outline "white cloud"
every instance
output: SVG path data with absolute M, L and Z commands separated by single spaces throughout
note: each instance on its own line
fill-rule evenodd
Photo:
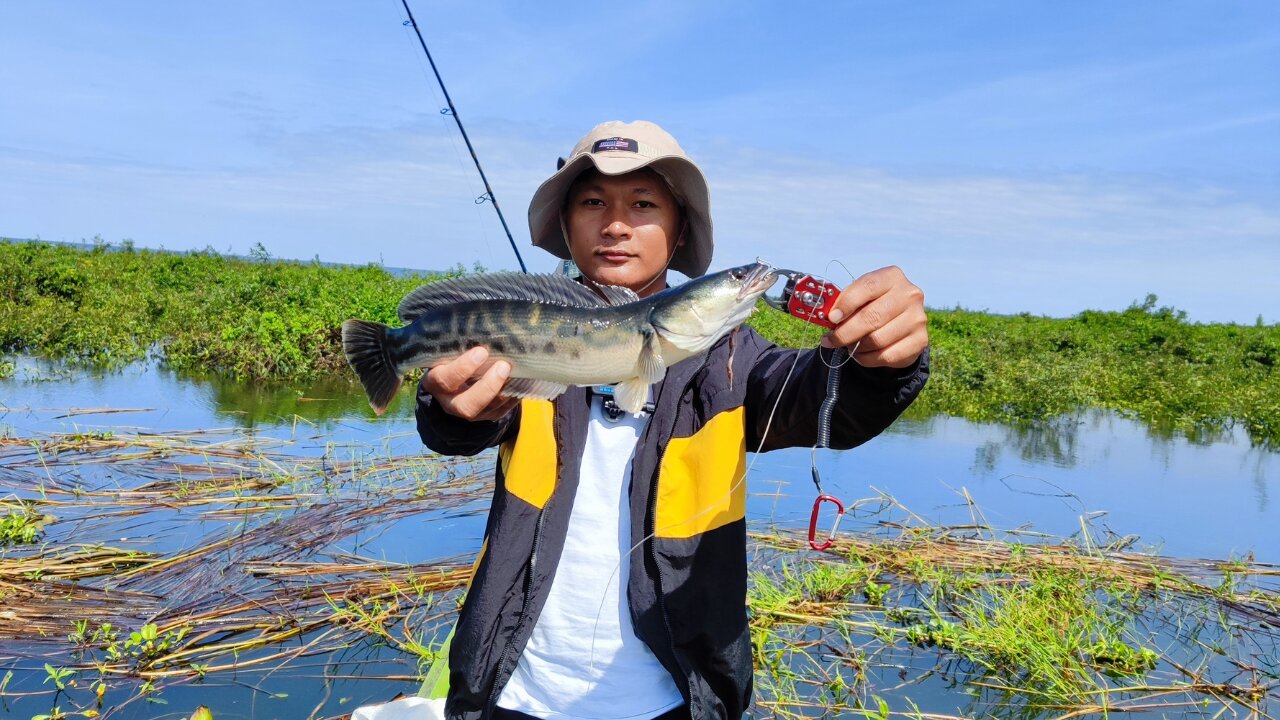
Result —
M 1148 178 L 1123 178 L 1074 175 L 1037 178 L 970 174 L 911 176 L 873 170 L 778 162 L 771 168 L 758 160 L 748 167 L 733 164 L 713 165 L 719 256 L 722 265 L 759 254 L 779 264 L 822 272 L 830 261 L 839 260 L 855 274 L 887 264 L 900 264 L 927 291 L 933 304 L 1067 315 L 1091 307 L 1118 309 L 1152 291 L 1203 320 L 1251 321 L 1259 312 L 1270 318 L 1280 318 L 1280 293 L 1273 273 L 1280 260 L 1280 203 L 1263 204 L 1240 198 L 1226 188 L 1179 188 Z
M 839 260 L 855 274 L 888 264 L 899 264 L 925 289 L 932 304 L 1068 315 L 1088 307 L 1119 308 L 1151 291 L 1203 320 L 1280 319 L 1280 293 L 1273 273 L 1280 260 L 1280 204 L 1243 196 L 1228 186 L 1176 186 L 1161 178 L 1084 175 L 908 174 L 780 157 L 756 150 L 703 159 L 711 179 L 718 243 L 716 266 L 723 267 L 761 256 L 781 265 L 822 272 Z M 176 249 L 205 247 L 243 252 L 260 241 L 276 256 L 432 268 L 479 262 L 491 268 L 516 266 L 491 208 L 472 202 L 483 191 L 465 149 L 448 128 L 430 124 L 385 130 L 341 128 L 271 139 L 280 161 L 260 167 L 198 170 L 88 158 L 62 158 L 0 150 L 0 217 L 6 218 L 5 235 L 74 241 L 95 235 Z M 532 270 L 551 269 L 551 258 L 529 246 L 524 210 L 534 189 L 550 172 L 563 140 L 515 126 L 480 125 L 472 131 L 520 248 Z

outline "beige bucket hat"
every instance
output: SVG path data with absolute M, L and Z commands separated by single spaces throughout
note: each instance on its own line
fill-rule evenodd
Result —
M 672 136 L 656 124 L 645 121 L 626 122 L 612 121 L 599 124 L 580 140 L 562 166 L 535 191 L 529 207 L 529 225 L 533 244 L 563 259 L 571 259 L 561 215 L 565 198 L 571 185 L 581 172 L 592 165 L 604 175 L 620 175 L 650 166 L 663 177 L 683 209 L 685 219 L 684 244 L 676 249 L 669 267 L 692 278 L 703 275 L 710 265 L 713 249 L 713 239 L 708 187 L 702 171 L 690 159 Z

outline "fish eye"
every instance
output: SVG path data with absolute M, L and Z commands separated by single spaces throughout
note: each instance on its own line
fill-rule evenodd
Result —
M 745 271 L 739 268 L 736 268 L 731 271 L 731 276 L 735 279 L 739 280 L 743 279 L 746 275 Z

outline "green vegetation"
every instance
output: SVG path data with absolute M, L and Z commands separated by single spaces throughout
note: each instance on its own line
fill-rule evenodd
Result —
M 0 548 L 0 648 L 16 645 L 34 659 L 0 674 L 0 705 L 13 717 L 115 715 L 128 703 L 165 703 L 168 689 L 184 683 L 245 684 L 261 699 L 285 697 L 276 684 L 310 678 L 318 685 L 360 663 L 361 677 L 393 679 L 410 692 L 440 652 L 472 572 L 474 557 L 453 557 L 457 546 L 430 542 L 461 514 L 483 507 L 493 495 L 489 462 L 418 454 L 395 455 L 365 444 L 315 444 L 220 429 L 190 433 L 118 430 L 0 437 L 0 462 L 7 482 L 24 487 L 23 514 L 59 512 L 37 543 Z M 860 530 L 842 533 L 828 552 L 812 552 L 800 530 L 753 530 L 748 610 L 756 672 L 756 717 L 995 718 L 1042 720 L 1145 711 L 1156 717 L 1266 717 L 1280 697 L 1280 568 L 1243 557 L 1224 560 L 1174 559 L 1124 550 L 1086 522 L 1070 540 L 1030 531 L 998 531 L 979 521 L 937 528 L 887 496 L 858 500 Z M 398 531 L 419 563 L 377 560 L 377 545 L 350 552 L 352 541 Z M 350 697 L 390 699 L 383 685 L 372 695 L 360 688 Z M 319 700 L 330 714 L 347 700 Z
M 915 417 L 943 413 L 984 421 L 1042 421 L 1091 408 L 1108 409 L 1143 420 L 1160 429 L 1194 434 L 1209 433 L 1241 425 L 1255 442 L 1280 447 L 1280 326 L 1188 323 L 1183 312 L 1157 305 L 1157 298 L 1149 295 L 1144 302 L 1119 312 L 1087 311 L 1066 319 L 1027 315 L 1005 316 L 958 310 L 929 310 L 933 368 L 927 389 L 909 411 Z M 777 312 L 760 311 L 750 321 L 764 335 L 781 344 L 813 345 L 820 336 L 813 327 Z
M 931 313 L 931 330 L 938 369 L 917 411 L 940 411 L 977 419 L 1045 419 L 1082 408 L 1104 408 L 1135 416 L 1160 427 L 1187 432 L 1210 431 L 1241 424 L 1254 440 L 1280 446 L 1280 326 L 1203 325 L 1186 322 L 1185 313 L 1156 305 L 1156 298 L 1149 295 L 1144 303 L 1119 312 L 1086 311 L 1065 320 L 1024 315 L 1005 317 L 958 310 Z
M 946 528 L 905 527 L 897 537 L 850 536 L 822 555 L 802 554 L 806 543 L 797 533 L 757 534 L 755 541 L 778 550 L 778 559 L 752 575 L 748 601 L 761 704 L 780 714 L 805 707 L 839 707 L 862 717 L 887 717 L 885 699 L 867 692 L 877 686 L 876 667 L 901 667 L 896 688 L 910 687 L 936 671 L 949 683 L 963 685 L 975 704 L 963 717 L 1060 718 L 1137 709 L 1160 712 L 1203 704 L 1202 689 L 1226 704 L 1255 709 L 1275 686 L 1265 682 L 1223 683 L 1218 679 L 1242 670 L 1274 678 L 1271 662 L 1247 667 L 1239 658 L 1252 652 L 1232 635 L 1279 610 L 1269 586 L 1273 568 L 1250 566 L 1250 589 L 1218 590 L 1225 571 L 1220 566 L 1096 548 L 1088 542 L 1017 543 Z M 919 662 L 921 656 L 937 655 L 937 666 Z
M 104 242 L 89 250 L 38 243 L 0 243 L 0 300 L 11 310 L 0 315 L 0 351 L 29 353 L 112 368 L 151 356 L 176 369 L 296 383 L 346 373 L 338 327 L 348 317 L 394 322 L 397 303 L 411 288 L 444 275 L 396 277 L 377 266 L 353 267 L 274 261 L 259 247 L 253 260 L 222 257 L 213 252 L 182 254 L 107 248 Z M 1091 408 L 1112 410 L 1144 420 L 1161 429 L 1199 435 L 1241 425 L 1256 442 L 1280 446 L 1280 325 L 1195 324 L 1153 297 L 1122 311 L 1086 311 L 1065 320 L 1027 315 L 1003 316 L 960 310 L 931 310 L 933 370 L 928 389 L 910 411 L 917 416 L 943 412 L 978 420 L 1041 421 Z M 812 346 L 822 331 L 774 311 L 760 310 L 750 322 L 767 337 L 783 345 Z M 0 377 L 13 369 L 0 361 Z
M 131 246 L 112 252 L 103 242 L 88 250 L 40 243 L 0 243 L 0 302 L 10 309 L 0 315 L 0 351 L 28 353 L 113 368 L 152 356 L 174 369 L 225 373 L 241 378 L 294 380 L 346 369 L 340 350 L 340 323 L 351 316 L 393 323 L 400 298 L 415 287 L 440 275 L 396 277 L 379 266 L 335 267 L 314 263 L 272 262 L 260 245 L 253 260 L 223 257 L 211 250 L 189 254 L 132 250 Z
M 40 513 L 34 508 L 33 504 L 21 501 L 0 500 L 0 548 L 19 545 L 29 545 L 37 542 L 43 536 L 45 525 L 54 521 L 53 516 Z

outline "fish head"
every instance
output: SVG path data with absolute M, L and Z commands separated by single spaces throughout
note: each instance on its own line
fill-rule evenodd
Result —
M 650 318 L 655 329 L 663 339 L 685 351 L 696 352 L 706 348 L 745 321 L 754 309 L 757 301 L 774 283 L 779 276 L 777 269 L 767 264 L 757 262 L 706 275 L 654 296 L 655 304 Z

